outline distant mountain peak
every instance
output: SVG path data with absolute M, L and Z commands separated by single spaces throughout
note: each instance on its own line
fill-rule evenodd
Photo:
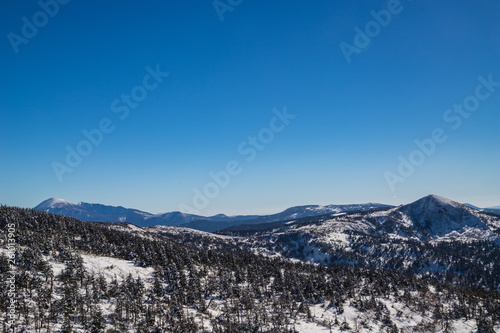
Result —
M 45 210 L 53 208 L 55 208 L 68 205 L 73 205 L 73 204 L 66 200 L 58 198 L 51 198 L 44 201 L 37 206 L 36 205 L 35 209 L 40 210 Z
M 409 206 L 417 210 L 421 210 L 430 211 L 438 209 L 445 207 L 469 210 L 470 207 L 442 196 L 437 195 L 433 194 L 430 194 L 415 201 L 406 205 L 403 205 L 403 207 Z
M 470 227 L 482 229 L 487 229 L 487 227 L 477 215 L 477 211 L 467 206 L 444 197 L 431 194 L 412 203 L 399 207 L 397 210 L 407 216 L 409 220 L 413 222 L 414 227 L 425 235 L 433 237 L 448 234 L 454 231 L 462 231 Z
M 211 216 L 213 218 L 224 218 L 228 217 L 224 214 L 219 214 Z
M 481 208 L 476 206 L 469 203 L 463 203 L 463 205 L 468 206 L 466 207 L 472 208 L 476 210 L 480 210 L 479 211 L 483 209 Z
M 422 199 L 433 200 L 441 204 L 446 204 L 454 206 L 458 206 L 463 205 L 459 203 L 445 197 L 433 194 L 431 194 L 427 196 Z

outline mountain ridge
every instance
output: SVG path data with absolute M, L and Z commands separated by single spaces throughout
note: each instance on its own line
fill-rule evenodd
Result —
M 279 213 L 267 215 L 240 215 L 228 216 L 224 214 L 218 214 L 211 216 L 202 216 L 193 214 L 183 213 L 178 211 L 156 214 L 130 208 L 125 208 L 121 206 L 111 206 L 99 204 L 81 202 L 76 205 L 64 199 L 50 198 L 37 205 L 34 209 L 67 216 L 77 218 L 84 221 L 105 222 L 127 222 L 143 227 L 156 225 L 175 226 L 180 226 L 205 231 L 214 231 L 237 225 L 242 224 L 247 222 L 251 224 L 273 222 L 287 219 L 321 215 L 329 213 L 336 213 L 346 211 L 377 208 L 384 207 L 394 207 L 389 205 L 374 203 L 342 205 L 309 205 L 290 207 Z
M 176 211 L 164 213 L 154 214 L 136 209 L 92 203 L 81 202 L 74 204 L 64 199 L 52 198 L 45 200 L 34 208 L 35 209 L 76 218 L 84 221 L 105 222 L 127 222 L 142 227 L 158 225 L 169 226 L 177 226 L 211 232 L 232 228 L 241 225 L 256 225 L 331 214 L 360 211 L 366 211 L 382 209 L 399 209 L 397 214 L 403 214 L 416 223 L 415 227 L 422 233 L 422 237 L 427 237 L 423 234 L 436 234 L 441 227 L 441 235 L 461 228 L 456 219 L 470 219 L 470 223 L 482 230 L 487 228 L 479 222 L 472 216 L 477 212 L 499 214 L 500 210 L 490 209 L 482 209 L 469 204 L 462 204 L 438 195 L 430 194 L 411 203 L 397 207 L 378 203 L 327 205 L 305 205 L 290 207 L 278 213 L 265 215 L 244 215 L 228 216 L 224 214 L 218 214 L 211 216 L 203 216 Z M 439 210 L 433 213 L 453 212 L 458 215 L 442 221 L 444 225 L 438 226 L 429 224 L 430 213 L 421 211 L 423 206 L 440 206 Z
M 128 222 L 142 227 L 156 225 L 176 226 L 177 225 L 197 220 L 214 219 L 225 221 L 228 220 L 243 220 L 257 217 L 256 215 L 240 216 L 229 216 L 222 214 L 206 217 L 193 214 L 184 213 L 177 211 L 155 214 L 131 208 L 126 208 L 122 206 L 115 206 L 92 203 L 80 202 L 77 204 L 72 203 L 64 199 L 50 198 L 37 205 L 34 209 L 67 216 L 77 218 L 83 221 L 104 222 Z

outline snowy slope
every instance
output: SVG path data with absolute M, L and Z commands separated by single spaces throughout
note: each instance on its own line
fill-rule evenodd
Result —
M 325 300 L 310 306 L 309 314 L 298 315 L 294 320 L 290 322 L 289 327 L 301 333 L 358 332 L 358 333 L 387 332 L 388 327 L 395 327 L 402 332 L 443 332 L 436 324 L 435 313 L 416 306 L 410 307 L 402 301 L 401 296 L 408 291 L 398 290 L 396 295 L 391 293 L 378 295 L 377 293 L 352 296 L 339 306 L 332 306 L 331 302 Z M 81 253 L 86 274 L 96 279 L 103 276 L 109 286 L 114 279 L 120 284 L 124 283 L 129 275 L 135 280 L 140 279 L 146 289 L 153 288 L 154 272 L 153 267 L 141 267 L 132 261 L 97 255 Z M 209 316 L 215 317 L 223 313 L 226 309 L 223 302 L 216 297 L 207 299 L 208 307 L 203 313 L 194 307 L 190 307 L 185 309 L 206 332 L 212 332 L 213 328 Z M 462 318 L 447 320 L 448 331 L 458 333 L 471 333 L 477 331 L 477 324 L 475 320 L 466 320 Z M 67 266 L 54 258 L 46 255 L 42 257 L 50 266 L 54 274 L 54 283 L 53 287 L 56 291 L 62 287 L 61 275 Z M 441 299 L 442 292 L 430 284 L 427 291 L 411 292 L 413 297 L 436 301 Z M 112 316 L 116 311 L 116 302 L 105 299 L 101 299 L 97 305 L 104 316 Z M 450 307 L 456 304 L 457 300 L 443 299 L 442 307 Z M 87 332 L 82 325 L 74 325 L 74 332 Z M 108 320 L 105 324 L 105 331 L 116 329 Z M 85 295 L 89 290 L 81 287 L 75 291 L 81 295 Z M 57 324 L 50 327 L 55 331 L 61 330 L 62 324 Z M 34 328 L 28 328 L 25 332 L 32 333 L 37 332 Z M 56 292 L 56 299 L 61 300 L 63 296 Z M 500 331 L 500 325 L 495 325 L 493 330 Z M 164 228 L 173 232 L 177 228 Z M 5 253 L 5 249 L 0 249 L 0 253 Z M 373 305 L 380 310 L 372 309 Z M 130 329 L 125 332 L 135 332 Z

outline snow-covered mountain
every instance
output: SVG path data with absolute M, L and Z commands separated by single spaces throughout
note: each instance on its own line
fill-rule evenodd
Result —
M 240 225 L 250 225 L 267 224 L 273 222 L 285 221 L 328 214 L 335 214 L 358 211 L 367 211 L 377 209 L 388 209 L 392 207 L 388 205 L 376 203 L 368 203 L 364 204 L 359 204 L 329 205 L 324 206 L 316 205 L 295 206 L 287 209 L 277 214 L 265 215 L 250 219 L 243 220 L 223 221 L 203 220 L 205 221 L 195 221 L 181 225 L 179 226 L 205 231 L 212 232 L 229 228 Z
M 387 213 L 387 218 L 393 220 L 395 225 L 399 224 L 406 227 L 410 226 L 413 231 L 413 235 L 422 240 L 427 240 L 454 237 L 476 238 L 480 239 L 495 238 L 493 229 L 500 227 L 499 218 L 495 218 L 475 209 L 443 197 L 435 195 L 429 195 L 407 205 L 403 205 Z
M 207 217 L 197 215 L 178 212 L 171 212 L 159 214 L 154 214 L 134 209 L 106 205 L 81 202 L 77 204 L 72 203 L 62 199 L 52 198 L 44 201 L 34 208 L 34 209 L 76 218 L 84 221 L 107 222 L 128 222 L 142 227 L 146 226 L 159 225 L 174 226 L 198 220 L 206 220 L 227 221 L 252 219 L 256 217 L 255 215 L 243 216 L 227 216 L 223 214 Z
M 279 228 L 290 229 L 290 226 L 297 226 L 291 229 L 297 230 L 301 228 L 322 228 L 340 225 L 341 229 L 333 227 L 331 231 L 344 233 L 355 232 L 366 235 L 377 236 L 386 236 L 424 242 L 454 239 L 469 240 L 495 240 L 499 238 L 500 226 L 500 216 L 486 212 L 476 210 L 465 205 L 437 195 L 429 195 L 412 203 L 392 208 L 351 212 L 344 214 L 334 214 L 290 220 L 274 225 Z M 263 224 L 252 227 L 241 226 L 226 230 L 269 230 L 269 226 Z
M 328 214 L 333 214 L 347 212 L 368 210 L 382 208 L 388 208 L 393 206 L 376 203 L 366 203 L 364 204 L 355 204 L 333 205 L 319 206 L 321 205 L 314 205 L 298 206 L 289 208 L 278 214 L 269 215 L 265 218 L 270 222 L 281 221 L 311 216 L 316 216 Z
M 241 225 L 218 232 L 240 238 L 241 243 L 257 252 L 311 261 L 324 264 L 349 264 L 398 270 L 408 274 L 441 274 L 449 271 L 453 276 L 474 275 L 476 271 L 484 273 L 482 282 L 491 285 L 498 285 L 497 276 L 500 271 L 498 260 L 500 253 L 500 216 L 476 210 L 454 201 L 435 195 L 429 195 L 412 203 L 389 209 L 372 211 L 325 215 L 259 225 Z
M 367 210 L 355 205 L 356 211 L 343 211 L 332 206 L 328 210 L 319 206 L 294 207 L 278 215 L 286 220 L 270 221 L 268 216 L 264 223 L 251 224 L 260 219 L 250 220 L 245 224 L 235 225 L 214 234 L 187 228 L 156 226 L 145 228 L 138 228 L 114 223 L 113 227 L 147 238 L 161 237 L 166 240 L 182 240 L 182 243 L 200 249 L 211 249 L 219 251 L 226 248 L 241 249 L 262 255 L 314 262 L 319 264 L 350 265 L 396 271 L 402 274 L 425 276 L 441 279 L 445 276 L 448 281 L 459 283 L 467 281 L 499 289 L 500 263 L 500 216 L 471 208 L 465 205 L 437 195 L 429 195 L 409 204 L 393 207 L 380 207 L 376 205 Z M 335 213 L 289 219 L 290 214 L 297 214 L 309 210 Z
M 34 208 L 34 209 L 75 218 L 85 221 L 106 222 L 127 222 L 142 226 L 144 225 L 144 221 L 154 218 L 156 215 L 138 210 L 121 207 L 109 206 L 98 204 L 93 204 L 81 202 L 77 204 L 75 204 L 63 199 L 52 198 L 44 201 Z
M 39 204 L 35 209 L 76 218 L 85 221 L 108 222 L 128 222 L 142 227 L 145 226 L 162 225 L 167 226 L 181 226 L 204 231 L 215 231 L 242 224 L 256 224 L 287 220 L 297 218 L 344 212 L 373 209 L 378 208 L 388 208 L 393 206 L 374 203 L 345 205 L 332 205 L 322 206 L 316 205 L 300 206 L 289 208 L 280 213 L 260 216 L 252 215 L 227 216 L 223 214 L 219 214 L 208 217 L 178 212 L 171 212 L 159 214 L 154 214 L 134 209 L 81 202 L 76 205 L 63 199 L 51 198 Z

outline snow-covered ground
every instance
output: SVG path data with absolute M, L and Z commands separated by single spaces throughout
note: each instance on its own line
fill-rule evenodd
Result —
M 336 308 L 327 308 L 327 302 L 310 306 L 310 317 L 304 315 L 298 319 L 289 323 L 290 328 L 294 327 L 298 332 L 311 333 L 350 332 L 362 333 L 375 332 L 384 332 L 387 327 L 382 318 L 377 318 L 373 311 L 360 311 L 351 304 L 345 304 L 339 313 Z M 150 267 L 139 267 L 132 261 L 88 254 L 81 254 L 85 268 L 90 273 L 104 276 L 109 283 L 115 278 L 120 282 L 130 274 L 135 278 L 141 278 L 146 287 L 150 287 L 154 269 Z M 387 311 L 383 311 L 383 316 L 390 319 L 392 323 L 396 325 L 401 332 L 416 332 L 418 327 L 433 321 L 431 313 L 420 314 L 394 299 L 377 296 L 375 300 L 385 305 Z M 466 321 L 462 319 L 448 322 L 454 333 L 472 333 L 477 331 L 476 322 L 472 320 Z M 206 330 L 210 331 L 210 322 L 208 317 L 192 308 L 185 310 L 194 315 L 198 324 L 203 323 Z M 49 257 L 44 258 L 50 262 L 56 277 L 64 270 L 65 265 L 56 261 Z M 209 309 L 209 314 L 216 315 L 222 313 L 222 306 L 220 300 L 214 299 Z M 101 302 L 100 307 L 104 314 L 114 313 L 114 304 L 107 302 Z M 429 286 L 429 296 L 438 295 L 434 287 Z M 444 328 L 438 326 L 434 332 L 445 333 Z M 500 325 L 496 325 L 495 330 L 500 332 Z M 345 241 L 341 236 L 340 240 L 336 238 L 332 241 Z M 77 332 L 84 332 L 77 327 Z M 0 252 L 6 252 L 2 248 Z M 113 328 L 108 324 L 108 328 Z M 35 331 L 27 331 L 31 333 Z
M 88 272 L 98 275 L 103 275 L 106 279 L 109 282 L 116 278 L 118 282 L 126 278 L 130 273 L 133 278 L 141 278 L 145 284 L 149 284 L 152 279 L 152 275 L 155 270 L 151 267 L 139 267 L 134 262 L 108 257 L 102 257 L 91 255 L 82 255 L 85 267 Z

